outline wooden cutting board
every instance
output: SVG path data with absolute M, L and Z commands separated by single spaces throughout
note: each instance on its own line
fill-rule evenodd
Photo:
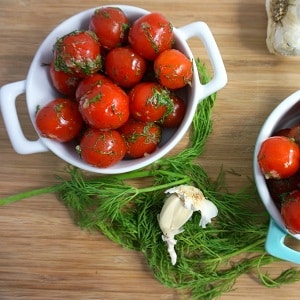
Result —
M 141 254 L 126 250 L 108 240 L 104 236 L 83 231 L 73 224 L 66 208 L 50 193 L 0 208 L 0 299 L 6 300 L 19 299 L 105 299 L 152 300 L 181 299 L 181 292 L 165 287 L 153 278 Z M 204 21 L 211 28 L 221 52 L 228 74 L 228 85 L 218 95 L 213 114 L 213 132 L 208 141 L 206 151 L 199 160 L 210 176 L 215 179 L 222 165 L 225 170 L 233 170 L 241 176 L 227 174 L 228 187 L 234 191 L 246 185 L 252 174 L 252 160 L 254 144 L 261 125 L 269 113 L 280 101 L 299 88 L 300 76 L 300 57 L 290 58 L 276 57 L 268 53 L 265 43 L 267 19 L 263 0 L 245 1 L 232 0 L 144 1 L 121 1 L 124 4 L 139 6 L 151 11 L 159 11 L 165 14 L 176 27 L 196 21 Z M 119 4 L 120 1 L 92 1 L 67 0 L 54 2 L 49 0 L 0 0 L 1 41 L 0 54 L 0 85 L 25 79 L 32 59 L 37 48 L 49 32 L 63 20 L 83 10 L 105 4 Z M 35 188 L 48 186 L 55 182 L 54 174 L 63 169 L 65 163 L 50 152 L 26 155 L 15 154 L 8 138 L 2 119 L 0 119 L 0 198 Z M 221 299 L 273 299 L 299 299 L 299 283 L 272 289 L 261 286 L 250 273 L 241 277 L 232 292 L 222 295 Z M 36 137 L 27 114 L 25 96 L 21 95 L 17 102 L 19 117 L 26 136 L 31 139 Z M 208 63 L 206 54 L 199 40 L 192 38 L 189 43 L 195 56 Z M 267 267 L 266 271 L 275 276 L 293 264 L 282 262 Z M 187 140 L 186 136 L 171 154 L 184 148 Z

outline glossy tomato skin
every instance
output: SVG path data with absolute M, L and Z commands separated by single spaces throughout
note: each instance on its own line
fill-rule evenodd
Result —
M 129 119 L 119 130 L 124 139 L 126 143 L 127 149 L 127 155 L 133 158 L 140 158 L 150 154 L 154 152 L 157 148 L 157 146 L 161 139 L 161 128 L 157 124 L 153 123 L 138 121 L 132 118 Z
M 91 127 L 104 130 L 109 129 L 116 129 L 121 126 L 126 122 L 129 117 L 130 112 L 129 109 L 129 99 L 126 93 L 119 87 L 115 84 L 110 82 L 103 82 L 95 86 L 91 89 L 80 99 L 79 106 L 79 110 L 82 115 L 85 122 Z
M 111 166 L 122 160 L 126 153 L 126 145 L 124 140 L 121 136 L 119 132 L 115 130 L 109 130 L 103 131 L 93 128 L 88 128 L 84 133 L 80 142 L 78 149 L 82 159 L 89 164 L 98 167 L 102 168 L 106 168 Z
M 155 82 L 141 82 L 133 87 L 129 94 L 130 111 L 132 116 L 137 120 L 145 122 L 154 122 L 159 121 L 172 111 L 172 102 L 169 91 L 163 88 L 162 86 Z
M 101 7 L 103 8 L 96 9 L 90 20 L 89 29 L 95 32 L 99 40 L 101 47 L 108 50 L 118 47 L 124 44 L 127 40 L 128 36 L 128 32 L 130 25 L 130 23 L 124 12 L 120 9 L 115 7 Z
M 136 84 L 140 82 L 147 69 L 147 63 L 145 59 L 130 47 L 119 47 L 111 50 L 107 55 L 105 59 L 105 71 L 111 79 L 115 82 L 120 86 L 124 88 L 131 88 Z
M 173 108 L 171 112 L 163 119 L 161 125 L 166 128 L 171 128 L 178 127 L 181 123 L 185 115 L 186 109 L 186 105 L 184 101 L 179 97 L 174 94 L 170 97 L 173 103 Z
M 157 79 L 161 85 L 170 89 L 178 89 L 183 87 L 187 85 L 187 84 L 191 84 L 192 76 L 192 67 L 193 67 L 192 63 L 183 53 L 176 49 L 168 49 L 159 54 L 159 56 L 155 59 L 154 64 L 154 71 Z
M 91 31 L 81 30 L 76 30 L 58 39 L 54 45 L 53 49 L 55 69 L 67 73 L 76 75 L 80 77 L 85 77 L 90 75 L 96 72 L 101 69 L 102 65 L 102 60 L 100 46 L 97 37 L 95 33 Z
M 289 177 L 295 174 L 299 170 L 300 164 L 300 152 L 299 147 L 294 141 L 294 140 L 284 136 L 273 136 L 266 139 L 262 144 L 257 157 L 259 166 L 266 179 L 275 178 L 280 179 Z
M 80 133 L 83 126 L 83 120 L 81 115 L 79 112 L 77 103 L 67 98 L 56 98 L 37 111 L 36 118 L 36 125 L 38 130 L 43 137 L 54 139 L 60 142 L 67 142 L 77 137 Z
M 291 233 L 295 234 L 299 234 L 300 232 L 300 190 L 294 190 L 286 196 L 282 203 L 281 211 L 281 215 L 286 227 Z
M 66 72 L 56 70 L 54 66 L 54 62 L 52 62 L 49 67 L 50 78 L 53 85 L 58 92 L 65 96 L 71 97 L 74 98 L 75 96 L 76 89 L 81 79 L 79 77 L 72 74 L 64 73 Z
M 144 15 L 137 19 L 132 25 L 129 31 L 128 41 L 132 48 L 145 58 L 149 60 L 153 60 L 164 50 L 172 48 L 174 43 L 173 26 L 162 14 L 155 12 Z
M 79 82 L 75 92 L 75 97 L 78 102 L 79 102 L 82 97 L 93 88 L 98 85 L 102 85 L 104 82 L 108 82 L 112 83 L 112 81 L 106 76 L 100 73 L 95 73 L 83 79 Z

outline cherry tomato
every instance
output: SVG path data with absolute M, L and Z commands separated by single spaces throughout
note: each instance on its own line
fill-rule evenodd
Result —
M 124 88 L 129 88 L 140 82 L 147 68 L 147 64 L 145 59 L 137 53 L 130 47 L 119 47 L 111 50 L 107 55 L 105 59 L 105 70 L 109 77 L 113 79 L 117 84 Z
M 172 111 L 173 107 L 173 103 L 170 97 L 170 92 L 162 87 L 162 86 L 155 82 L 141 82 L 133 87 L 129 94 L 130 111 L 132 116 L 136 119 L 141 121 L 148 122 L 153 122 L 158 121 L 162 119 Z
M 100 129 L 115 129 L 123 125 L 127 120 L 130 114 L 129 109 L 129 99 L 126 93 L 119 87 L 116 84 L 106 81 L 95 86 L 88 91 L 80 100 L 79 105 L 79 109 L 85 121 L 89 126 Z
M 275 179 L 271 178 L 267 180 L 266 181 L 268 188 L 268 189 L 273 200 L 277 207 L 280 209 L 282 200 L 286 194 L 292 192 L 293 190 L 300 189 L 300 172 L 298 171 L 297 173 L 287 178 L 279 179 Z
M 275 132 L 277 133 L 273 134 L 275 136 L 284 136 L 289 137 L 290 132 L 291 128 L 285 128 L 281 129 Z
M 281 215 L 286 227 L 291 233 L 296 234 L 300 233 L 300 217 L 299 219 L 300 213 L 300 190 L 294 190 L 286 196 L 282 203 L 281 211 Z
M 56 89 L 57 91 L 66 96 L 73 97 L 75 97 L 75 92 L 78 85 L 80 81 L 80 78 L 72 74 L 64 73 L 66 72 L 56 70 L 54 66 L 54 62 L 53 61 L 50 65 L 49 71 L 52 84 Z
M 55 69 L 66 73 L 75 74 L 81 77 L 88 76 L 96 72 L 101 69 L 102 65 L 102 60 L 99 43 L 97 37 L 95 33 L 91 31 L 76 30 L 58 39 L 54 45 L 53 51 L 54 55 Z
M 111 130 L 103 131 L 93 128 L 88 128 L 84 133 L 80 143 L 79 147 L 77 147 L 82 159 L 89 164 L 99 167 L 104 168 L 111 166 L 122 160 L 126 153 L 126 145 L 124 140 L 121 136 L 119 132 L 115 130 Z
M 66 142 L 76 138 L 79 134 L 83 126 L 83 121 L 78 109 L 78 104 L 70 99 L 60 98 L 56 98 L 37 111 L 36 118 L 36 125 L 38 130 L 43 137 L 51 138 L 61 142 Z
M 100 42 L 101 47 L 109 50 L 122 45 L 127 41 L 128 35 L 128 31 L 130 26 L 129 21 L 124 13 L 121 9 L 114 7 L 101 7 L 103 8 L 96 9 L 90 20 L 89 29 L 95 32 Z
M 187 84 L 191 84 L 192 74 L 192 63 L 183 53 L 176 49 L 168 49 L 159 54 L 159 56 L 155 59 L 154 64 L 154 70 L 157 79 L 161 85 L 170 89 L 178 89 L 183 87 L 187 85 Z
M 290 138 L 293 138 L 297 144 L 300 144 L 300 125 L 295 125 L 297 126 L 293 126 L 292 129 L 291 127 L 288 135 Z
M 100 85 L 104 82 L 112 82 L 108 77 L 102 74 L 98 73 L 95 73 L 81 80 L 78 85 L 76 89 L 75 96 L 77 101 L 79 102 L 81 98 L 95 86 Z
M 126 142 L 127 149 L 127 153 L 130 157 L 135 158 L 140 158 L 152 153 L 156 150 L 157 146 L 161 139 L 161 128 L 157 124 L 153 123 L 138 121 L 132 118 L 130 118 L 119 130 Z
M 137 19 L 132 25 L 129 31 L 129 35 L 128 37 L 129 43 L 133 49 L 137 51 L 141 55 L 147 59 L 153 60 L 163 51 L 172 48 L 174 43 L 173 28 L 172 24 L 161 14 L 156 12 L 154 12 L 145 15 Z
M 184 117 L 186 110 L 186 106 L 184 101 L 179 97 L 175 95 L 171 95 L 170 98 L 173 103 L 173 108 L 171 112 L 162 120 L 162 127 L 171 128 L 178 127 L 181 123 Z
M 257 157 L 260 168 L 266 179 L 273 178 L 281 179 L 282 178 L 286 178 L 295 174 L 298 170 L 300 166 L 300 152 L 299 147 L 293 140 L 288 138 L 284 136 L 273 136 L 266 139 L 262 144 Z

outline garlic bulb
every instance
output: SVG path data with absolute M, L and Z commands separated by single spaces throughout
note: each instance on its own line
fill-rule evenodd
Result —
M 179 185 L 181 186 L 174 187 L 165 191 L 165 193 L 170 194 L 166 199 L 158 218 L 159 225 L 163 233 L 162 238 L 168 245 L 168 251 L 170 255 L 172 264 L 175 265 L 177 260 L 177 255 L 175 249 L 176 241 L 174 236 L 184 231 L 183 226 L 192 216 L 193 212 L 197 211 L 201 211 L 201 219 L 199 225 L 205 228 L 207 223 L 210 223 L 212 218 L 216 217 L 218 213 L 218 209 L 211 201 L 206 199 L 201 191 L 197 187 L 186 185 Z
M 268 20 L 267 31 L 267 37 L 266 41 L 267 47 L 270 52 L 274 54 L 288 56 L 295 56 L 300 55 L 300 0 L 266 0 L 266 8 Z

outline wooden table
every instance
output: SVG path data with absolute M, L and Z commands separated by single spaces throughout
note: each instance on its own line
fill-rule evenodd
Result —
M 176 27 L 200 20 L 205 21 L 211 29 L 220 48 L 228 74 L 228 84 L 218 95 L 213 114 L 213 131 L 207 144 L 206 153 L 199 159 L 212 179 L 216 177 L 222 165 L 225 170 L 233 169 L 242 176 L 227 176 L 228 186 L 233 190 L 246 186 L 248 177 L 252 177 L 252 159 L 254 144 L 259 130 L 265 118 L 280 101 L 299 88 L 300 76 L 300 57 L 292 58 L 276 57 L 268 53 L 265 43 L 267 19 L 263 0 L 244 1 L 228 0 L 144 1 L 120 1 L 64 0 L 60 1 L 16 0 L 0 0 L 1 41 L 0 56 L 0 85 L 25 79 L 33 56 L 39 45 L 50 31 L 63 20 L 85 9 L 106 4 L 129 4 L 164 13 Z M 36 197 L 0 208 L 0 299 L 6 300 L 13 299 L 128 299 L 132 300 L 149 299 L 182 299 L 179 292 L 163 286 L 153 278 L 141 254 L 125 250 L 101 235 L 84 232 L 74 225 L 67 210 L 52 194 Z M 0 119 L 0 198 L 31 189 L 48 186 L 55 182 L 53 175 L 66 164 L 50 152 L 26 155 L 18 155 L 13 149 L 8 138 L 2 119 Z M 249 274 L 240 278 L 235 286 L 235 290 L 222 296 L 221 300 L 232 299 L 291 299 L 298 299 L 300 283 L 269 290 L 262 286 Z M 21 122 L 28 138 L 35 138 L 35 134 L 26 112 L 25 96 L 21 95 L 17 104 Z M 192 39 L 190 45 L 195 55 L 207 61 L 199 41 Z M 267 271 L 274 275 L 293 265 L 283 262 L 269 266 Z M 184 140 L 175 151 L 185 146 Z

